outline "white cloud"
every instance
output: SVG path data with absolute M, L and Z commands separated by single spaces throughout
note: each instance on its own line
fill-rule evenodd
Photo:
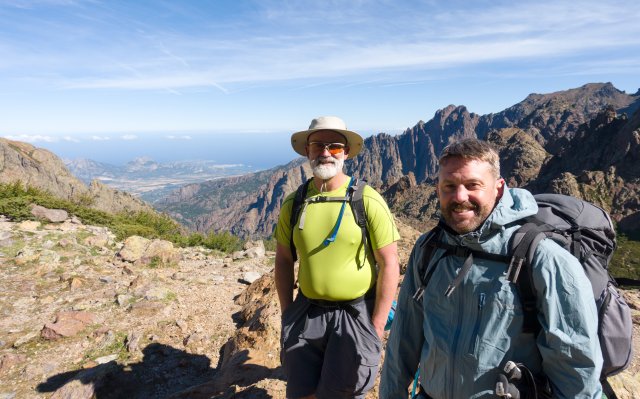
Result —
M 71 136 L 66 135 L 68 136 L 63 136 L 63 140 L 69 142 L 79 143 L 81 141 Z
M 92 137 L 91 135 L 91 140 L 96 141 L 106 141 L 110 140 L 110 137 L 108 136 L 101 136 L 93 135 Z
M 14 38 L 0 39 L 0 59 L 6 60 L 0 70 L 18 71 L 4 76 L 18 75 L 33 82 L 69 89 L 161 90 L 180 95 L 186 89 L 216 90 L 226 94 L 237 92 L 251 84 L 324 79 L 348 79 L 369 84 L 391 85 L 433 79 L 455 68 L 485 64 L 518 62 L 513 70 L 527 74 L 530 59 L 555 66 L 555 60 L 580 57 L 586 70 L 614 52 L 633 54 L 640 46 L 640 7 L 628 0 L 606 2 L 586 0 L 567 2 L 541 0 L 537 2 L 472 2 L 449 6 L 434 2 L 413 2 L 409 5 L 386 1 L 379 2 L 361 1 L 301 1 L 297 2 L 259 1 L 254 4 L 256 11 L 225 21 L 206 21 L 207 8 L 169 2 L 157 6 L 172 10 L 190 23 L 193 29 L 174 30 L 124 12 L 122 7 L 82 7 L 87 16 L 72 25 L 62 17 L 29 21 L 8 21 L 17 29 L 34 29 L 29 33 L 38 38 L 41 30 L 24 26 L 40 26 L 39 21 L 48 24 L 52 46 L 36 53 L 26 50 L 31 47 Z M 306 88 L 308 82 L 295 82 Z M 327 24 L 317 24 L 316 20 L 324 20 Z M 69 41 L 68 37 L 85 38 Z
M 6 139 L 14 141 L 19 141 L 31 143 L 42 142 L 46 142 L 50 143 L 59 141 L 59 137 L 50 136 L 42 135 L 27 135 L 23 134 L 21 135 L 8 135 L 4 136 Z
M 590 53 L 589 60 L 598 61 L 592 55 L 602 49 L 632 49 L 640 44 L 640 8 L 630 1 L 599 2 L 591 1 L 556 2 L 547 0 L 531 3 L 465 4 L 463 8 L 441 7 L 436 3 L 413 4 L 412 9 L 389 2 L 373 3 L 365 1 L 351 2 L 258 2 L 257 12 L 222 25 L 204 24 L 198 37 L 191 31 L 174 31 L 128 15 L 112 14 L 102 15 L 96 10 L 94 25 L 55 24 L 51 40 L 60 47 L 34 54 L 18 43 L 0 39 L 0 59 L 18 60 L 60 73 L 45 77 L 59 87 L 75 89 L 107 89 L 162 90 L 180 94 L 179 89 L 210 88 L 229 94 L 229 87 L 251 83 L 356 76 L 370 82 L 370 74 L 386 70 L 402 72 L 389 77 L 383 83 L 425 79 L 406 76 L 406 72 L 445 70 L 454 67 L 511 60 L 549 59 Z M 83 41 L 74 41 L 74 51 L 61 51 L 69 37 L 79 37 L 78 30 L 87 35 L 87 44 L 98 41 L 99 45 L 83 46 Z M 166 4 L 162 7 L 178 7 L 196 25 L 203 19 L 193 7 Z M 310 20 L 326 19 L 327 25 L 309 24 Z M 20 61 L 11 61 L 13 68 L 18 69 Z M 64 73 L 67 68 L 74 73 Z
M 166 138 L 170 140 L 191 140 L 192 138 L 191 136 L 187 135 L 177 135 L 179 136 L 173 135 L 167 135 Z
M 132 140 L 136 140 L 139 138 L 135 135 L 131 134 L 121 135 L 121 139 L 129 141 Z

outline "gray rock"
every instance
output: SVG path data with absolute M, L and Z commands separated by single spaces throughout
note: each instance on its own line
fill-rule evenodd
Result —
M 234 251 L 232 255 L 232 259 L 235 260 L 241 259 L 245 257 L 245 252 L 243 251 Z
M 130 303 L 133 298 L 133 296 L 128 294 L 119 294 L 121 295 L 117 295 L 116 301 L 120 307 L 126 306 Z
M 161 300 L 165 299 L 169 295 L 171 291 L 165 287 L 151 287 L 151 288 L 147 290 L 144 294 L 144 298 L 151 301 L 156 300 Z
M 247 283 L 250 284 L 257 280 L 261 277 L 261 274 L 256 272 L 247 272 L 243 274 L 243 276 L 242 281 Z
M 95 359 L 95 362 L 99 364 L 104 364 L 117 360 L 118 356 L 118 354 L 113 354 L 111 355 L 103 356 Z
M 31 210 L 31 214 L 37 218 L 49 221 L 55 223 L 64 222 L 68 217 L 67 211 L 60 209 L 49 209 L 38 205 L 34 205 Z
M 135 352 L 139 350 L 139 344 L 141 337 L 141 333 L 136 331 L 131 331 L 128 335 L 126 339 L 126 348 L 129 353 L 131 353 Z
M 159 260 L 162 264 L 166 265 L 179 262 L 181 257 L 180 251 L 169 241 L 155 239 L 148 245 L 143 254 L 137 261 L 143 264 L 149 264 L 155 259 Z
M 118 252 L 118 256 L 125 261 L 130 262 L 134 262 L 138 260 L 142 257 L 149 246 L 151 241 L 143 237 L 137 236 L 130 236 L 125 240 L 123 248 Z
M 254 248 L 262 248 L 263 252 L 265 248 L 262 240 L 258 240 L 254 241 L 249 240 L 244 244 L 243 248 L 244 250 L 248 250 Z
M 39 333 L 39 332 L 35 331 L 31 331 L 17 339 L 13 344 L 13 348 L 18 348 L 23 345 L 32 341 L 38 337 Z
M 263 246 L 261 247 L 254 247 L 250 248 L 245 251 L 245 256 L 249 258 L 261 258 L 265 256 L 265 250 Z
M 98 390 L 104 385 L 105 377 L 118 369 L 117 363 L 113 362 L 101 367 L 96 367 L 82 371 L 75 376 L 72 380 L 54 392 L 50 399 L 66 399 L 70 398 L 77 399 L 90 399 L 95 397 Z

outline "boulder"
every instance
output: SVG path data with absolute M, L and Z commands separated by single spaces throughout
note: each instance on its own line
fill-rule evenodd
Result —
M 248 258 L 261 258 L 265 256 L 265 251 L 264 247 L 253 247 L 246 250 L 245 251 L 245 256 Z
M 0 376 L 9 371 L 13 367 L 27 362 L 27 356 L 23 354 L 7 353 L 0 356 Z
M 44 339 L 51 340 L 55 340 L 64 337 L 71 337 L 76 335 L 88 325 L 96 322 L 96 316 L 92 313 L 81 311 L 58 312 L 55 323 L 47 323 L 42 330 L 41 335 Z
M 254 241 L 249 240 L 244 244 L 243 248 L 245 251 L 250 249 L 253 248 L 262 248 L 263 252 L 265 248 L 262 240 L 258 240 Z
M 261 277 L 261 274 L 257 272 L 251 271 L 243 274 L 243 276 L 242 281 L 248 283 L 246 284 L 251 284 L 257 280 Z
M 68 217 L 67 211 L 60 209 L 50 209 L 37 205 L 33 205 L 31 209 L 31 214 L 37 218 L 40 219 L 55 223 L 59 223 L 65 221 Z
M 129 262 L 134 262 L 142 258 L 145 253 L 151 242 L 150 240 L 143 237 L 137 236 L 131 236 L 126 239 L 122 248 L 118 253 L 118 256 L 123 260 Z
M 50 397 L 50 399 L 65 399 L 69 398 L 80 399 L 88 399 L 95 398 L 98 393 L 105 383 L 105 378 L 119 370 L 118 365 L 114 362 L 108 362 L 108 363 L 82 371 L 73 377 L 74 378 L 58 389 Z
M 169 241 L 156 239 L 150 242 L 150 243 L 140 258 L 135 263 L 148 265 L 149 264 L 156 260 L 165 265 L 180 262 L 181 256 L 179 249 L 175 248 L 173 244 Z

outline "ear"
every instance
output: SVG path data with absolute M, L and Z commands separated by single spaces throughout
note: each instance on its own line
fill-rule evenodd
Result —
M 498 178 L 500 179 L 496 180 L 496 189 L 497 193 L 496 197 L 496 201 L 500 199 L 501 199 L 502 195 L 503 197 L 505 185 L 505 180 L 502 178 Z
M 309 156 L 308 144 L 305 144 L 305 152 L 307 159 Z
M 348 146 L 346 146 L 344 150 L 344 160 L 348 159 L 350 147 Z

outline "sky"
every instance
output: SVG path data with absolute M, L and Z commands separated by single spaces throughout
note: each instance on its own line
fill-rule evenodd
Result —
M 316 115 L 335 115 L 344 119 L 348 127 L 366 136 L 382 132 L 396 134 L 432 117 L 436 111 L 450 104 L 461 105 L 478 114 L 496 113 L 523 100 L 529 93 L 546 93 L 578 87 L 591 82 L 608 82 L 632 95 L 640 86 L 640 8 L 635 0 L 608 1 L 558 0 L 520 1 L 319 0 L 315 1 L 229 0 L 122 1 L 114 0 L 0 0 L 0 136 L 49 148 L 69 157 L 91 156 L 116 163 L 139 154 L 159 158 L 220 158 L 220 162 L 239 162 L 236 157 L 267 163 L 296 158 L 287 141 L 291 132 L 305 129 Z

